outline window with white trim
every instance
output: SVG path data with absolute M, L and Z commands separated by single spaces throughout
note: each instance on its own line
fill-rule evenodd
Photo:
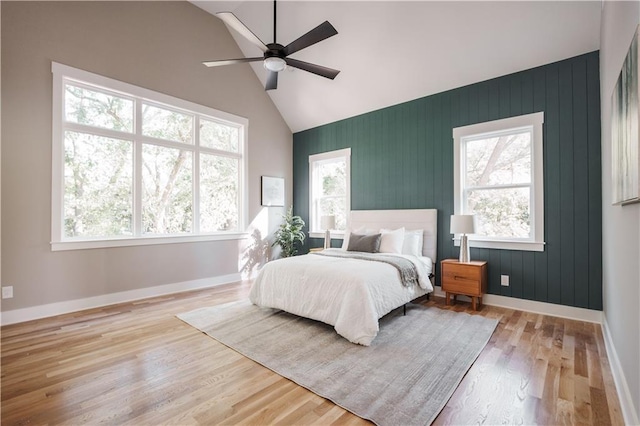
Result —
M 325 230 L 321 229 L 321 216 L 326 215 L 335 215 L 336 231 L 344 231 L 347 227 L 348 215 L 350 211 L 350 158 L 351 150 L 348 148 L 340 150 L 322 153 L 309 156 L 309 181 L 310 205 L 309 230 L 312 237 L 323 237 Z
M 476 234 L 469 236 L 470 246 L 490 248 L 536 251 L 544 251 L 543 162 L 543 112 L 526 115 L 461 127 L 453 129 L 454 147 L 454 214 L 475 214 Z M 456 235 L 456 246 L 460 236 Z
M 243 237 L 246 220 L 246 119 L 108 78 L 59 64 L 52 63 L 54 84 L 53 112 L 52 248 L 56 250 L 238 238 Z

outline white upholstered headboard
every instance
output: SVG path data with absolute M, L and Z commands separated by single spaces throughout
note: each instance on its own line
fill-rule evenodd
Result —
M 402 209 L 400 210 L 357 210 L 351 211 L 350 221 L 349 225 L 351 229 L 355 229 L 363 227 L 377 230 L 381 228 L 394 229 L 403 227 L 407 230 L 424 229 L 423 255 L 429 257 L 435 264 L 437 255 L 437 209 Z

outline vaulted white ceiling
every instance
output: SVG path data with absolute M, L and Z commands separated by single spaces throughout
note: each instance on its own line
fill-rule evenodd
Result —
M 339 31 L 337 35 L 292 55 L 290 57 L 341 70 L 340 74 L 333 81 L 290 67 L 279 75 L 278 88 L 268 93 L 293 132 L 303 130 L 443 91 L 542 65 L 599 49 L 601 1 L 460 2 L 411 1 L 407 2 L 361 1 L 279 1 L 277 5 L 277 42 L 286 45 L 327 19 Z M 231 11 L 265 43 L 273 42 L 273 3 L 269 1 L 193 1 L 196 5 L 209 12 Z M 246 57 L 262 57 L 262 52 L 230 29 L 235 40 Z M 264 84 L 267 73 L 260 62 L 232 66 L 251 66 Z M 212 55 L 201 60 L 230 59 Z

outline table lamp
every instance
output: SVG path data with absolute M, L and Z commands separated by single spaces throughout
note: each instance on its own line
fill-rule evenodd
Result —
M 450 229 L 450 233 L 455 234 L 462 234 L 460 238 L 460 247 L 459 262 L 470 262 L 470 251 L 466 234 L 472 234 L 475 232 L 474 219 L 474 215 L 452 215 L 451 218 Z
M 321 218 L 321 228 L 325 230 L 325 236 L 324 247 L 325 249 L 330 248 L 330 244 L 331 240 L 330 230 L 335 228 L 335 215 L 322 215 Z

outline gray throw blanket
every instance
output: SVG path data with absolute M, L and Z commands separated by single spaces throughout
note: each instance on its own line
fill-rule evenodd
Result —
M 336 250 L 323 250 L 325 251 L 312 253 L 310 254 L 334 257 L 356 259 L 360 260 L 375 261 L 386 263 L 395 267 L 399 272 L 402 285 L 406 287 L 410 287 L 414 285 L 419 285 L 419 273 L 415 264 L 409 260 L 403 257 L 387 255 L 379 253 L 371 253 Z

